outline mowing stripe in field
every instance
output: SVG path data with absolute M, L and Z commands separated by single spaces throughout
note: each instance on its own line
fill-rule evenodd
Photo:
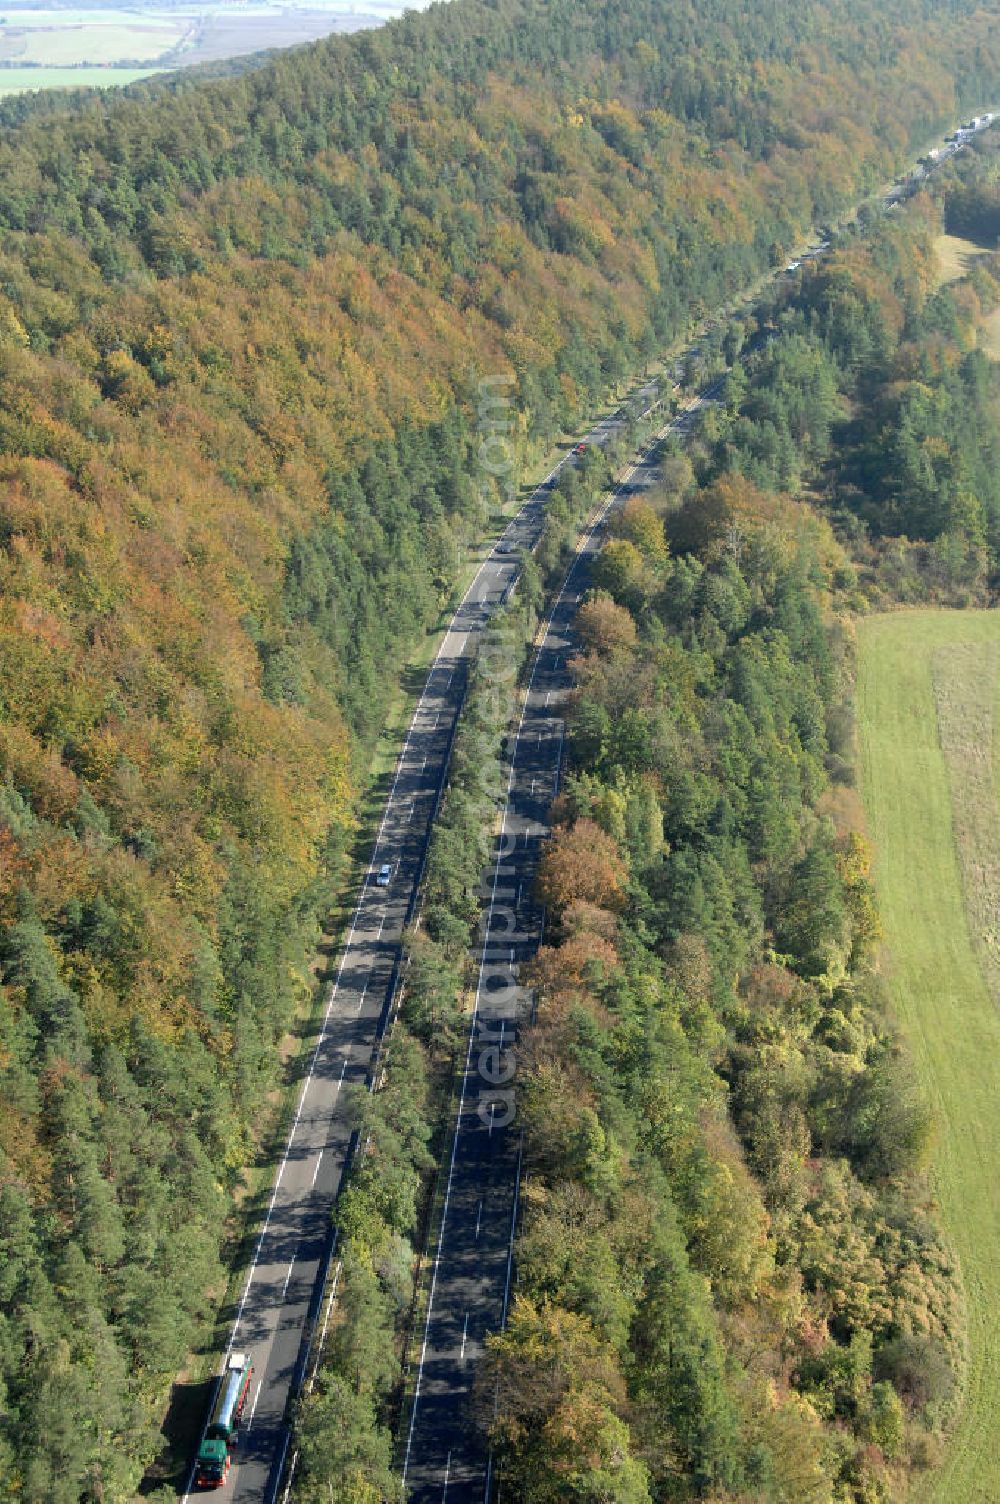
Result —
M 1000 1498 L 1000 1450 L 995 1432 L 1000 1403 L 1000 1116 L 1000 999 L 992 997 L 980 959 L 980 947 L 991 943 L 983 928 L 999 920 L 980 893 L 967 906 L 963 868 L 971 896 L 979 882 L 1000 882 L 1000 827 L 993 770 L 1000 640 L 1000 613 L 926 610 L 869 618 L 859 625 L 858 705 L 862 791 L 875 850 L 875 877 L 886 937 L 885 979 L 939 1121 L 934 1163 L 935 1188 L 946 1230 L 961 1260 L 969 1311 L 969 1366 L 964 1403 L 941 1467 L 918 1481 L 912 1496 L 926 1504 L 995 1504 Z

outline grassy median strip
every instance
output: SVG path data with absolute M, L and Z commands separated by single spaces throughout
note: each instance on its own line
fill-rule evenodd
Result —
M 984 956 L 994 955 L 996 908 L 991 904 L 1000 883 L 1000 826 L 996 798 L 997 667 L 1000 662 L 1000 616 L 990 612 L 925 610 L 872 618 L 860 625 L 858 698 L 863 795 L 877 855 L 875 873 L 887 945 L 886 980 L 939 1123 L 933 1178 L 945 1226 L 960 1256 L 968 1304 L 969 1360 L 963 1405 L 941 1466 L 916 1485 L 913 1498 L 932 1504 L 985 1504 L 1000 1497 L 1000 1458 L 995 1443 L 994 1422 L 1000 1382 L 1000 1199 L 995 1171 L 1000 1155 L 1000 1103 L 995 1086 L 1000 1049 L 1000 998 L 993 994 Z

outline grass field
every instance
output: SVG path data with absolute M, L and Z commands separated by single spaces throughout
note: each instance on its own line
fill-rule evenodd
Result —
M 1000 307 L 992 312 L 983 320 L 978 329 L 977 340 L 979 347 L 993 360 L 1000 360 Z
M 938 264 L 936 286 L 940 287 L 968 275 L 972 270 L 977 260 L 989 253 L 989 249 L 973 241 L 948 234 L 937 236 L 936 245 Z M 977 344 L 992 360 L 1000 361 L 1000 309 L 996 309 L 984 318 L 977 328 Z
M 885 978 L 938 1119 L 933 1178 L 943 1220 L 961 1261 L 969 1309 L 969 1367 L 963 1406 L 941 1468 L 919 1481 L 912 1496 L 923 1504 L 994 1504 L 1000 1497 L 1000 1454 L 994 1433 L 1000 1395 L 1000 1108 L 996 1071 L 1000 1060 L 1000 814 L 996 797 L 1000 750 L 995 737 L 1000 669 L 1000 613 L 925 610 L 871 618 L 860 625 L 858 702 L 863 796 L 876 852 L 876 880 L 886 935 Z
M 305 0 L 302 5 L 288 5 L 285 0 L 255 0 L 237 5 L 220 0 L 193 0 L 180 11 L 169 7 L 121 8 L 11 9 L 0 17 L 0 95 L 44 88 L 101 87 L 127 83 L 161 69 L 218 61 L 251 53 L 307 43 L 336 32 L 346 32 L 378 24 L 403 10 L 405 0 L 359 0 L 346 9 L 341 0 Z M 428 0 L 409 0 L 409 8 L 421 9 Z
M 43 64 L 47 66 L 154 64 L 194 32 L 194 22 L 189 18 L 141 17 L 110 12 L 104 20 L 71 22 L 63 20 L 49 26 L 20 25 L 14 17 L 7 15 L 0 26 L 0 59 L 18 64 Z
M 988 253 L 986 248 L 974 241 L 947 234 L 943 234 L 937 237 L 935 244 L 938 261 L 938 270 L 936 283 L 939 287 L 969 274 L 978 258 Z
M 149 76 L 159 70 L 152 68 L 82 67 L 44 67 L 14 67 L 0 68 L 0 96 L 47 88 L 103 88 L 115 85 L 124 85 Z

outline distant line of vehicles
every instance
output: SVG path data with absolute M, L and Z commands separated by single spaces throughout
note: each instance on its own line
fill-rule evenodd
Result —
M 819 257 L 829 249 L 830 243 L 829 238 L 823 238 L 802 252 L 800 257 L 789 262 L 784 268 L 785 272 L 792 272 L 798 269 L 804 261 Z
M 930 149 L 906 175 L 893 185 L 882 201 L 885 208 L 890 209 L 919 190 L 920 186 L 932 171 L 960 151 L 979 132 L 1000 121 L 1000 115 L 993 112 L 985 112 L 973 117 L 947 137 L 942 145 Z M 812 245 L 798 257 L 788 262 L 783 269 L 786 274 L 795 273 L 805 261 L 821 256 L 829 249 L 830 241 L 825 238 Z
M 993 112 L 985 112 L 971 118 L 968 122 L 960 126 L 945 139 L 943 145 L 932 148 L 922 157 L 914 168 L 892 188 L 883 201 L 887 208 L 891 208 L 917 191 L 930 172 L 955 155 L 967 145 L 977 133 L 991 126 L 999 120 L 1000 116 Z

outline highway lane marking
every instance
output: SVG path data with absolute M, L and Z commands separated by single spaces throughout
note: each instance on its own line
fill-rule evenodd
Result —
M 451 638 L 465 636 L 467 646 L 472 637 L 472 628 L 463 630 L 457 625 L 473 591 L 484 576 L 488 577 L 488 565 L 485 561 L 480 566 L 459 603 L 443 636 L 419 701 L 408 727 L 396 766 L 393 780 L 372 849 L 372 858 L 362 883 L 352 916 L 351 923 L 341 954 L 340 964 L 330 994 L 321 1029 L 312 1057 L 303 1090 L 302 1102 L 314 1075 L 316 1063 L 325 1040 L 329 1021 L 342 979 L 346 963 L 354 942 L 354 937 L 361 910 L 368 890 L 372 869 L 390 817 L 393 812 L 397 788 L 407 760 L 411 742 L 417 730 L 417 721 L 429 688 L 431 678 Z M 235 1345 L 239 1328 L 259 1262 L 294 1135 L 293 1126 L 272 1192 L 264 1222 L 261 1228 L 224 1356 L 227 1361 Z M 544 511 L 543 488 L 556 478 L 570 459 L 568 454 L 562 456 L 539 487 L 534 491 L 517 515 L 526 518 L 535 510 Z M 280 1479 L 289 1443 L 290 1433 L 286 1426 L 277 1471 L 273 1476 Z M 404 1478 L 409 1455 L 416 1410 L 416 1399 L 419 1395 L 420 1374 L 404 1464 Z M 185 1504 L 193 1485 L 193 1466 L 184 1494 Z M 421 1356 L 421 1376 L 426 1345 L 426 1335 Z M 455 671 L 451 670 L 448 681 L 449 688 Z M 426 770 L 427 756 L 423 760 L 421 771 Z M 529 845 L 529 835 L 525 831 L 525 845 Z M 469 1050 L 471 1059 L 472 1036 L 470 1032 Z M 346 1064 L 346 1060 L 340 1077 L 342 1082 Z M 452 1169 L 454 1162 L 454 1150 L 453 1146 Z M 435 1265 L 435 1278 L 437 1270 L 437 1259 Z M 451 1171 L 449 1177 L 449 1189 L 451 1182 Z M 575 560 L 569 572 L 575 567 Z M 271 1500 L 275 1497 L 272 1489 Z M 508 804 L 510 791 L 508 786 Z
M 332 1285 L 320 1337 L 320 1353 L 325 1343 L 326 1335 L 331 1312 L 336 1298 L 338 1286 L 343 1268 L 342 1262 L 338 1260 L 338 1264 Z M 338 1233 L 335 1228 L 333 1254 L 336 1254 Z
M 360 1016 L 364 1002 L 368 986 L 371 979 L 370 974 L 365 982 L 360 995 L 358 1004 L 357 1013 Z
M 341 1073 L 335 1090 L 335 1094 L 339 1094 L 340 1087 L 342 1086 L 349 1061 L 349 1055 L 343 1060 Z
M 370 871 L 364 879 L 355 908 L 349 933 L 342 952 L 340 965 L 329 999 L 320 1036 L 317 1042 L 306 1081 L 306 1089 L 311 1081 L 320 1050 L 325 1040 L 326 1030 L 350 950 L 352 946 L 357 922 L 370 880 Z M 275 1184 L 264 1225 L 261 1230 L 234 1324 L 227 1352 L 231 1352 L 236 1340 L 237 1331 L 256 1270 L 264 1240 L 268 1230 L 270 1220 L 291 1144 L 291 1136 Z M 393 811 L 396 789 L 401 776 L 411 740 L 417 729 L 417 713 L 411 719 L 398 761 L 392 787 L 387 800 L 373 849 L 373 863 L 384 834 L 385 827 Z M 480 567 L 453 615 L 452 621 L 444 634 L 432 667 L 432 672 L 438 665 L 438 660 L 452 637 L 471 639 L 471 630 L 461 631 L 457 623 L 466 604 L 475 587 L 488 568 L 484 563 Z M 532 494 L 518 515 L 526 517 L 535 511 L 541 511 L 544 505 L 543 488 L 546 484 L 554 480 L 568 462 L 570 457 L 564 454 L 544 481 Z M 288 1447 L 290 1434 L 286 1428 L 284 1433 L 277 1473 L 271 1476 L 280 1477 Z M 416 1409 L 415 1403 L 407 1447 L 407 1461 L 409 1456 L 413 1425 Z M 603 521 L 607 509 L 607 505 L 602 511 L 591 534 L 591 542 L 593 534 Z M 579 557 L 573 561 L 567 573 L 567 580 L 579 561 Z M 426 1335 L 421 1356 L 421 1374 L 427 1342 Z M 525 830 L 525 846 L 530 844 L 530 833 Z M 427 758 L 423 758 L 422 771 L 426 768 Z M 453 669 L 448 681 L 450 686 L 454 672 Z M 472 1044 L 472 1035 L 470 1031 L 470 1052 Z M 454 1147 L 453 1145 L 452 1168 L 454 1164 Z M 561 659 L 557 659 L 557 667 L 561 665 Z M 435 1277 L 437 1270 L 437 1259 L 435 1265 Z M 433 1299 L 433 1284 L 430 1298 Z M 418 1394 L 420 1380 L 418 1374 Z M 190 1491 L 190 1483 L 185 1498 Z M 449 1178 L 449 1188 L 451 1181 L 451 1172 Z M 421 709 L 418 703 L 417 711 Z
M 262 1372 L 254 1398 L 247 1426 L 247 1432 L 252 1426 L 255 1413 L 262 1388 L 264 1373 Z
M 483 1204 L 482 1197 L 478 1202 L 475 1233 L 475 1239 L 478 1241 L 480 1233 L 481 1220 Z
M 287 1424 L 284 1429 L 283 1442 L 276 1471 L 272 1475 L 275 1481 L 267 1504 L 274 1504 L 284 1469 L 285 1460 L 291 1436 L 291 1428 Z
M 464 1363 L 467 1341 L 469 1317 L 468 1309 L 465 1314 L 461 1347 L 460 1354 L 460 1362 Z
M 511 1220 L 508 1238 L 508 1251 L 506 1276 L 500 1327 L 501 1331 L 505 1329 L 508 1311 L 513 1269 L 514 1239 L 518 1215 L 524 1143 L 524 1133 L 523 1128 L 519 1136 L 517 1162 L 515 1168 L 514 1193 Z M 489 1504 L 492 1497 L 493 1452 L 489 1451 L 487 1457 L 483 1498 L 483 1504 Z M 543 913 L 542 927 L 544 932 L 544 911 Z
M 501 1330 L 505 1328 L 509 1304 L 513 1265 L 514 1237 L 517 1222 L 524 1138 L 523 1128 L 519 1138 L 517 1163 L 515 1169 L 515 1183 L 511 1221 L 508 1242 L 508 1256 L 501 1322 Z
M 278 1490 L 284 1478 L 284 1465 L 291 1436 L 291 1427 L 286 1423 L 280 1457 L 276 1472 L 272 1472 L 273 1486 L 266 1504 L 275 1504 Z M 330 1317 L 344 1265 L 338 1260 L 326 1307 L 322 1328 L 319 1338 L 319 1351 L 324 1347 Z M 291 1494 L 299 1453 L 297 1449 L 293 1454 L 283 1499 L 286 1504 Z M 315 1333 L 308 1339 L 302 1371 L 304 1375 Z M 331 1258 L 336 1255 L 339 1232 L 335 1227 L 331 1252 Z M 311 1393 L 315 1374 L 305 1383 L 305 1393 Z
M 442 1250 L 447 1225 L 459 1134 L 464 1115 L 467 1084 L 470 1077 L 473 1045 L 475 1040 L 489 931 L 487 926 L 480 958 L 473 1011 L 468 1036 L 467 1053 L 453 1138 L 445 1196 L 435 1254 L 422 1343 L 401 1479 L 405 1486 L 418 1411 Z M 517 746 L 524 728 L 528 704 L 542 655 L 540 650 L 535 655 L 514 740 L 515 757 L 511 762 L 500 834 L 502 841 L 506 831 L 511 802 Z M 569 565 L 546 623 L 542 639 L 543 649 L 580 559 L 579 551 Z M 614 501 L 613 494 L 603 506 L 588 532 L 586 542 L 592 538 L 603 523 Z M 495 904 L 501 864 L 496 863 L 488 913 Z M 493 1109 L 491 1104 L 490 1135 L 493 1127 Z M 525 845 L 529 839 L 525 831 Z
M 450 1449 L 447 1458 L 442 1495 L 442 1502 L 446 1499 L 449 1483 L 452 1454 Z
M 515 903 L 518 907 L 520 906 L 523 887 L 523 883 L 519 881 L 517 885 L 517 891 Z
M 290 1262 L 288 1268 L 282 1288 L 282 1302 L 284 1299 L 287 1289 L 294 1268 L 298 1249 Z
M 369 887 L 371 870 L 393 808 L 397 790 L 423 701 L 428 692 L 430 674 L 408 728 L 397 763 L 393 781 L 372 849 L 372 860 L 367 867 L 355 907 L 321 1029 L 311 1061 L 303 1090 L 303 1099 L 313 1077 L 320 1051 L 325 1040 L 329 1019 L 353 942 L 361 909 Z M 226 1360 L 234 1347 L 239 1327 L 256 1271 L 294 1135 L 293 1125 L 254 1252 L 225 1354 Z M 463 608 L 485 568 L 481 565 L 452 617 L 452 624 Z M 437 650 L 431 672 L 435 669 L 454 629 L 450 623 Z M 185 1492 L 185 1499 L 190 1492 L 190 1483 Z
M 315 1187 L 316 1182 L 323 1158 L 324 1152 L 322 1149 L 318 1155 L 311 1182 L 311 1188 Z

